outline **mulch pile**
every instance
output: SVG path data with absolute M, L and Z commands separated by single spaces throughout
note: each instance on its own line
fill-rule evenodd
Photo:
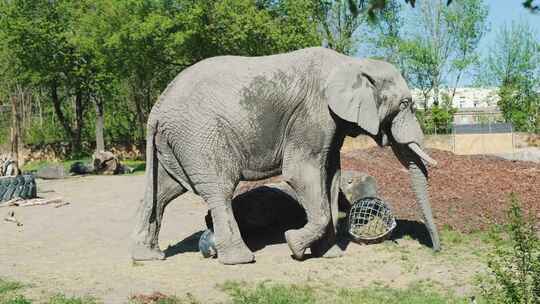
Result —
M 534 217 L 538 224 L 540 220 L 540 165 L 532 162 L 511 161 L 492 156 L 470 156 L 456 155 L 450 152 L 432 149 L 428 151 L 432 157 L 438 161 L 438 166 L 429 168 L 430 199 L 436 222 L 439 227 L 447 226 L 458 231 L 467 232 L 484 229 L 495 223 L 503 223 L 509 204 L 509 196 L 512 192 L 516 193 L 522 203 L 523 210 Z M 379 195 L 391 204 L 397 217 L 416 220 L 420 218 L 419 213 L 411 187 L 407 172 L 397 160 L 389 148 L 375 148 L 351 151 L 342 154 L 342 168 L 352 170 L 362 170 L 375 177 L 379 188 Z
M 532 162 L 512 161 L 492 156 L 468 156 L 456 155 L 450 152 L 432 149 L 428 153 L 438 162 L 438 166 L 429 168 L 430 199 L 436 223 L 440 228 L 446 226 L 457 231 L 468 232 L 485 229 L 493 224 L 504 222 L 509 204 L 510 193 L 516 193 L 522 204 L 523 210 L 532 216 L 540 225 L 540 165 Z M 395 157 L 391 149 L 374 147 L 369 149 L 349 151 L 341 155 L 342 169 L 363 171 L 376 178 L 380 197 L 390 203 L 396 216 L 401 219 L 417 220 L 421 218 L 410 184 L 408 173 Z M 280 181 L 280 176 L 267 180 L 241 184 L 236 193 L 242 193 L 265 183 Z

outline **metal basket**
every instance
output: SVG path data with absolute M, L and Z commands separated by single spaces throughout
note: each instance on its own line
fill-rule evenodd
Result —
M 371 197 L 366 197 L 355 202 L 351 208 L 348 219 L 348 230 L 350 235 L 357 241 L 366 241 L 379 239 L 388 234 L 396 227 L 396 221 L 388 205 L 379 198 Z

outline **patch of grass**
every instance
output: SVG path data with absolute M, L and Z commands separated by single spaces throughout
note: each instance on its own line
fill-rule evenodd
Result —
M 258 284 L 255 288 L 246 288 L 246 283 L 234 282 L 227 282 L 220 286 L 225 292 L 231 296 L 232 302 L 234 304 L 307 304 L 316 303 L 315 291 L 309 287 L 303 286 L 275 284 L 265 283 Z
M 23 289 L 24 285 L 18 282 L 11 281 L 3 279 L 0 279 L 0 304 L 32 304 L 32 301 L 26 298 L 20 294 L 21 289 Z M 43 301 L 39 301 L 39 303 L 56 304 L 96 304 L 98 303 L 95 299 L 87 297 L 82 298 L 76 297 L 67 297 L 64 295 L 60 294 Z
M 364 289 L 355 290 L 349 289 L 345 289 L 341 290 L 337 293 L 337 297 L 333 303 L 340 304 L 376 304 L 380 303 L 391 304 L 399 304 L 403 303 L 414 304 L 461 304 L 470 303 L 468 299 L 458 297 L 449 293 L 445 294 L 437 290 L 435 286 L 427 282 L 421 282 L 412 285 L 404 289 L 397 289 L 380 286 L 376 286 Z
M 24 285 L 18 282 L 11 281 L 0 278 L 0 304 L 30 304 L 32 303 L 21 295 L 18 295 L 15 293 L 24 287 Z
M 39 170 L 48 164 L 53 163 L 49 161 L 40 160 L 38 161 L 34 161 L 28 162 L 23 165 L 21 169 L 24 172 L 35 172 Z
M 463 233 L 459 231 L 453 230 L 452 228 L 448 227 L 444 227 L 441 231 L 441 240 L 444 246 L 445 245 L 450 245 L 450 246 L 463 244 L 464 245 L 469 241 L 472 235 L 468 235 Z
M 11 298 L 3 299 L 0 296 L 0 303 L 3 304 L 31 304 L 31 302 L 23 296 L 22 295 L 18 295 Z
M 2 279 L 0 279 L 0 295 L 5 294 L 9 292 L 21 289 L 24 285 L 18 282 L 10 281 Z
M 133 169 L 132 175 L 133 174 L 139 174 L 144 173 L 146 166 L 146 162 L 141 160 L 123 160 L 122 163 L 128 166 Z
M 375 284 L 368 288 L 362 289 L 342 289 L 335 291 L 327 289 L 323 292 L 319 289 L 312 288 L 307 286 L 289 285 L 265 283 L 259 284 L 254 287 L 246 287 L 246 283 L 228 282 L 220 287 L 231 296 L 232 304 L 316 304 L 330 303 L 343 304 L 377 304 L 381 303 L 390 304 L 463 304 L 470 303 L 469 299 L 457 297 L 454 294 L 442 292 L 432 284 L 428 282 L 421 282 L 412 285 L 404 289 L 397 289 Z
M 94 299 L 90 297 L 82 297 L 84 298 L 76 297 L 68 297 L 64 295 L 61 294 L 51 297 L 47 303 L 48 304 L 97 304 L 98 302 Z

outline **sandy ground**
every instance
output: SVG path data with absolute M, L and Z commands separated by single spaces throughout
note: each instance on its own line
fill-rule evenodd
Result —
M 41 206 L 0 208 L 2 219 L 11 209 L 24 226 L 18 228 L 14 223 L 0 222 L 0 276 L 30 284 L 25 292 L 31 299 L 60 292 L 79 296 L 90 295 L 109 303 L 125 303 L 131 295 L 156 291 L 181 296 L 189 293 L 207 303 L 226 301 L 226 295 L 216 286 L 228 280 L 243 281 L 254 283 L 269 280 L 286 283 L 307 283 L 315 286 L 336 287 L 361 287 L 378 282 L 394 287 L 404 287 L 417 280 L 428 279 L 440 283 L 443 288 L 453 290 L 461 294 L 469 294 L 472 277 L 484 268 L 477 252 L 468 252 L 452 245 L 445 246 L 443 253 L 435 254 L 416 240 L 405 238 L 374 245 L 348 244 L 345 257 L 337 259 L 323 259 L 309 258 L 302 262 L 293 260 L 281 236 L 268 240 L 261 237 L 262 246 L 256 246 L 256 263 L 236 266 L 223 266 L 214 259 L 204 259 L 196 248 L 200 231 L 205 229 L 204 218 L 206 207 L 201 198 L 189 193 L 179 198 L 167 208 L 159 244 L 163 250 L 168 247 L 166 260 L 133 264 L 128 255 L 129 240 L 136 208 L 143 195 L 144 177 L 140 176 L 92 176 L 53 181 L 38 181 L 38 187 L 43 196 L 61 195 L 71 204 L 57 209 L 51 205 Z

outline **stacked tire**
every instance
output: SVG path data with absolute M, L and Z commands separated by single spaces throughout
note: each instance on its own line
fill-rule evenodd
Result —
M 20 175 L 14 176 L 0 177 L 0 202 L 7 201 L 15 198 L 19 198 L 26 199 L 35 198 L 37 194 L 37 189 L 35 179 L 33 175 Z

